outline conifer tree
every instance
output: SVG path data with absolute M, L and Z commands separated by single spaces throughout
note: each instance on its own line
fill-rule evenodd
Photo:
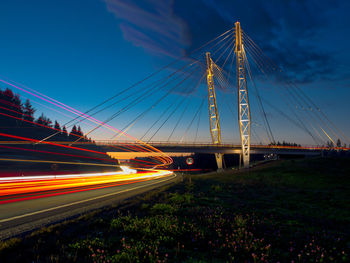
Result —
M 72 128 L 72 129 L 69 135 L 69 136 L 72 141 L 75 136 L 76 134 L 77 136 L 77 128 L 75 124 Z
M 77 135 L 82 136 L 83 136 L 83 134 L 80 126 L 78 126 L 77 133 Z
M 32 106 L 28 98 L 25 102 L 23 109 L 24 116 L 23 114 L 23 119 L 26 120 L 33 122 L 34 120 L 34 116 L 35 110 Z
M 339 137 L 336 143 L 337 148 L 338 147 L 342 147 L 340 146 L 342 145 L 340 140 Z
M 47 126 L 51 127 L 52 121 L 42 113 L 40 117 L 36 120 L 36 123 Z
M 2 104 L 5 109 L 1 109 L 4 114 L 7 114 L 18 118 L 22 118 L 21 114 L 22 110 L 21 106 L 21 102 L 18 95 L 15 96 L 13 92 L 8 87 L 6 90 L 2 92 L 1 104 Z M 4 127 L 13 127 L 18 125 L 19 124 L 18 119 L 12 118 L 8 116 L 2 116 L 3 118 L 2 123 Z M 19 112 L 19 115 L 18 113 L 14 112 Z
M 56 119 L 54 126 L 55 129 L 61 131 L 61 129 L 60 125 Z

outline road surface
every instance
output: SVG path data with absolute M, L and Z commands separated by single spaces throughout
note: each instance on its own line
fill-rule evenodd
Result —
M 5 239 L 52 223 L 102 207 L 119 203 L 125 199 L 172 182 L 176 179 L 176 175 L 170 172 L 149 171 L 138 174 L 120 175 L 116 178 L 105 180 L 111 176 L 101 176 L 98 181 L 94 180 L 89 177 L 71 178 L 67 179 L 60 178 L 59 184 L 57 179 L 53 178 L 49 180 L 37 180 L 17 183 L 15 188 L 8 182 L 0 182 L 0 239 Z

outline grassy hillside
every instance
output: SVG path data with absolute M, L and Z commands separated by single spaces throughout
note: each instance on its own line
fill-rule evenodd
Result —
M 48 228 L 23 239 L 14 239 L 1 243 L 0 261 L 11 262 L 19 261 L 27 262 L 166 262 L 349 262 L 350 234 L 350 170 L 349 159 L 341 158 L 317 158 L 274 162 L 247 172 L 230 171 L 200 175 L 184 176 L 183 182 L 154 195 L 149 194 L 133 201 L 133 205 L 122 209 L 113 208 L 67 223 Z

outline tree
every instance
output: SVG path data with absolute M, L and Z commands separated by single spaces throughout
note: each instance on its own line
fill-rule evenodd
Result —
M 7 89 L 3 92 L 4 98 L 4 99 L 8 101 L 12 101 L 14 97 L 14 93 L 9 88 L 5 88 Z
M 51 127 L 52 121 L 42 113 L 40 117 L 36 120 L 36 123 L 50 127 Z
M 83 136 L 83 133 L 80 126 L 78 126 L 77 133 L 77 135 L 82 136 Z
M 72 129 L 69 135 L 70 138 L 74 138 L 75 136 L 76 134 L 77 136 L 77 128 L 75 124 L 72 128 Z
M 33 122 L 34 120 L 34 116 L 35 110 L 32 106 L 28 98 L 25 102 L 23 109 L 24 116 L 23 114 L 23 119 L 26 120 Z
M 61 129 L 60 125 L 56 119 L 54 126 L 55 129 L 61 131 Z
M 23 115 L 23 107 L 22 102 L 19 95 L 17 94 L 15 94 L 12 100 L 12 104 L 14 109 L 17 113 L 12 113 L 12 115 L 20 119 L 22 119 Z M 17 118 L 16 123 L 17 121 L 17 125 L 23 122 L 21 121 L 23 120 L 18 120 Z
M 6 116 L 2 115 L 1 120 L 2 126 L 12 127 L 17 126 L 21 123 L 22 115 L 23 114 L 22 103 L 18 94 L 15 95 L 8 87 L 5 91 L 1 92 L 0 96 L 1 100 L 0 101 L 3 107 L 2 111 L 1 112 L 11 116 Z M 9 117 L 12 116 L 16 118 Z
M 67 131 L 66 126 L 63 126 L 62 129 L 62 134 L 63 140 L 67 140 L 68 139 L 68 135 L 69 135 Z
M 332 141 L 328 141 L 327 143 L 327 147 L 330 148 L 334 148 L 334 145 Z
M 341 147 L 342 145 L 340 139 L 338 138 L 336 145 L 337 147 Z

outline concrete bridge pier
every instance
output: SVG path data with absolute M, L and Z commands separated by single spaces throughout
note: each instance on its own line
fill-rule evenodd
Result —
M 222 170 L 224 165 L 223 154 L 221 153 L 215 153 L 215 157 L 218 169 L 218 170 Z

